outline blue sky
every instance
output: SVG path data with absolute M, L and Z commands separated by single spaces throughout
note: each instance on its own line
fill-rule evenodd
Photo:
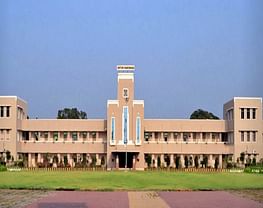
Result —
M 0 5 L 0 95 L 18 95 L 29 103 L 29 117 L 50 118 L 56 117 L 58 109 L 66 107 L 76 107 L 87 112 L 89 118 L 106 118 L 106 100 L 116 98 L 117 87 L 115 65 L 120 64 L 136 64 L 135 85 L 135 98 L 145 100 L 145 118 L 188 118 L 193 111 L 200 108 L 210 111 L 222 118 L 222 104 L 236 96 L 258 96 L 263 97 L 263 1 L 222 0 L 218 1 L 205 0 L 199 1 L 134 1 L 58 1 L 13 1 L 1 0 Z

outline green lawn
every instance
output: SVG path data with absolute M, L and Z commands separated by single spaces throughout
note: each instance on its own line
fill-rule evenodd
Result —
M 9 188 L 24 189 L 57 189 L 62 188 L 66 189 L 89 190 L 199 190 L 210 189 L 214 190 L 233 189 L 248 189 L 250 188 L 263 189 L 263 174 L 233 173 L 196 173 L 174 172 L 96 172 L 72 171 L 68 172 L 58 171 L 53 172 L 39 171 L 34 172 L 28 171 L 23 171 L 21 172 L 0 172 L 0 188 L 5 189 Z

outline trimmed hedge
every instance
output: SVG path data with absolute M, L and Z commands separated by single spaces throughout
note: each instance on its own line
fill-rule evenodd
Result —
M 0 171 L 7 171 L 7 170 L 6 166 L 0 165 Z
M 263 166 L 259 166 L 261 167 L 246 167 L 244 171 L 244 172 L 249 173 L 258 173 L 263 174 Z

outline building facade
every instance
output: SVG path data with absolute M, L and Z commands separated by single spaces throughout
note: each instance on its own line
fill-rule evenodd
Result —
M 144 101 L 134 99 L 134 65 L 117 65 L 118 81 L 117 100 L 107 100 L 107 119 L 101 119 L 27 119 L 27 102 L 15 96 L 0 96 L 0 154 L 4 157 L 8 150 L 13 160 L 24 159 L 29 167 L 36 167 L 46 162 L 56 167 L 61 164 L 75 167 L 80 164 L 89 165 L 102 165 L 109 170 L 125 168 L 144 170 L 148 165 L 152 167 L 174 167 L 179 164 L 181 168 L 204 164 L 205 160 L 207 166 L 222 168 L 224 162 L 249 163 L 253 160 L 258 161 L 263 158 L 263 139 L 262 98 L 236 97 L 223 106 L 223 120 L 163 119 L 150 119 L 144 118 Z

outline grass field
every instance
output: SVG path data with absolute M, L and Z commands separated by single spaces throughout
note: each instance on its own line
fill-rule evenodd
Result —
M 263 189 L 263 174 L 233 173 L 195 173 L 173 172 L 93 172 L 69 171 L 71 172 L 57 171 L 53 172 L 39 171 L 34 172 L 28 171 L 24 171 L 20 172 L 0 172 L 0 188 L 5 189 L 11 188 L 18 189 L 64 189 L 87 190 L 157 190 L 215 190 L 238 189 Z

